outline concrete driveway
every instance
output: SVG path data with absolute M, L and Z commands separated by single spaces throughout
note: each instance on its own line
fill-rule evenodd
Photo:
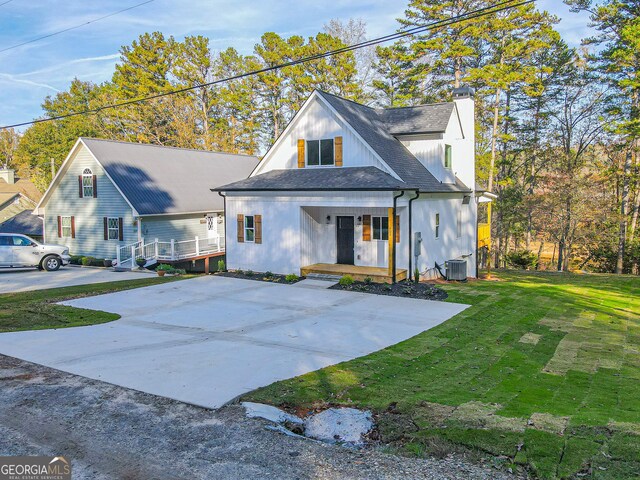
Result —
M 70 266 L 66 266 L 55 272 L 40 271 L 36 269 L 0 269 L 0 294 L 4 293 L 19 292 L 52 288 L 99 283 L 144 278 L 143 274 L 132 272 L 115 272 L 111 269 L 91 268 L 85 268 Z
M 466 305 L 330 290 L 327 282 L 307 280 L 295 285 L 285 285 L 212 276 L 70 301 L 67 305 L 119 313 L 123 318 L 112 323 L 86 327 L 0 334 L 0 353 L 91 378 L 205 407 L 216 408 L 253 389 L 370 353 L 404 340 L 441 323 L 465 309 Z

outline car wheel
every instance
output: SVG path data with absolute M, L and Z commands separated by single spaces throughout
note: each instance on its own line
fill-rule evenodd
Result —
M 59 258 L 54 256 L 48 256 L 43 260 L 42 265 L 43 265 L 45 270 L 50 271 L 55 271 L 59 269 L 61 265 L 61 262 Z

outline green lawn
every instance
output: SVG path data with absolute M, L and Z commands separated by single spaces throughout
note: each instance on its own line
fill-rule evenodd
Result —
M 137 279 L 51 289 L 20 293 L 0 294 L 0 332 L 72 327 L 90 325 L 108 322 L 118 319 L 119 315 L 111 313 L 69 307 L 54 304 L 61 301 L 153 285 L 179 280 L 187 277 L 148 277 L 150 278 Z
M 499 281 L 480 281 L 445 286 L 450 301 L 471 304 L 470 308 L 436 328 L 385 350 L 293 379 L 277 383 L 246 395 L 245 399 L 301 410 L 335 404 L 372 409 L 378 416 L 381 441 L 411 454 L 436 454 L 457 449 L 473 454 L 491 454 L 496 462 L 525 469 L 542 478 L 590 478 L 607 479 L 640 478 L 640 278 L 628 276 L 498 272 Z

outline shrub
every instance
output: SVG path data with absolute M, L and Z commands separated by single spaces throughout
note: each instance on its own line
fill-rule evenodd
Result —
M 386 282 L 384 282 L 383 285 L 383 290 L 387 291 L 391 291 L 392 289 L 390 284 Z
M 83 257 L 79 255 L 72 255 L 70 258 L 70 263 L 76 265 L 81 265 Z
M 168 264 L 161 264 L 156 267 L 156 271 L 161 271 L 170 272 L 174 270 L 173 266 L 172 266 Z
M 168 273 L 175 275 L 184 275 L 186 274 L 186 270 L 184 269 L 174 268 Z
M 243 275 L 244 273 L 245 272 L 241 269 L 236 269 L 235 272 L 236 273 L 240 275 Z
M 274 274 L 270 271 L 266 271 L 268 272 L 265 272 L 264 277 L 267 278 L 273 278 Z
M 222 272 L 226 271 L 226 265 L 224 260 L 219 260 L 217 263 L 217 271 Z
M 368 276 L 364 278 L 364 283 L 368 285 L 369 285 L 374 282 L 373 281 L 372 277 Z
M 81 262 L 83 266 L 91 266 L 92 264 L 96 259 L 93 257 L 88 256 L 86 257 L 82 257 L 82 258 Z
M 525 249 L 522 250 L 514 251 L 508 253 L 506 257 L 507 262 L 510 266 L 522 269 L 528 270 L 536 267 L 537 263 L 537 255 L 530 251 Z
M 287 274 L 285 277 L 285 281 L 289 282 L 290 283 L 298 281 L 299 279 L 298 275 L 291 273 L 292 274 Z
M 95 258 L 91 261 L 90 265 L 93 266 L 104 267 L 105 265 L 105 259 L 99 259 Z
M 417 266 L 414 270 L 414 279 L 415 283 L 419 283 L 420 281 L 420 272 Z
M 342 286 L 349 286 L 353 284 L 354 282 L 354 280 L 352 276 L 348 275 L 344 275 L 340 278 L 339 283 Z
M 250 277 L 254 276 L 254 272 L 251 270 L 247 270 L 245 273 L 245 275 Z

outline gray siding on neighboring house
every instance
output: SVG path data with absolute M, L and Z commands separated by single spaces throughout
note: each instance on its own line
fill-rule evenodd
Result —
M 73 255 L 88 255 L 100 258 L 116 258 L 116 247 L 136 242 L 138 235 L 131 208 L 84 145 L 81 146 L 70 162 L 68 169 L 53 192 L 46 205 L 45 218 L 45 238 L 47 242 L 67 245 Z M 85 168 L 90 168 L 97 177 L 97 198 L 79 198 L 78 176 L 82 174 Z M 104 241 L 104 217 L 123 217 L 123 241 L 113 240 Z M 58 237 L 58 229 L 57 216 L 75 216 L 75 238 Z
M 141 224 L 142 234 L 147 244 L 157 238 L 160 241 L 169 241 L 173 239 L 177 241 L 194 240 L 196 236 L 206 244 L 208 236 L 205 214 L 193 214 L 191 215 L 180 215 L 164 216 L 144 217 Z M 222 228 L 220 232 L 223 236 L 224 232 Z

